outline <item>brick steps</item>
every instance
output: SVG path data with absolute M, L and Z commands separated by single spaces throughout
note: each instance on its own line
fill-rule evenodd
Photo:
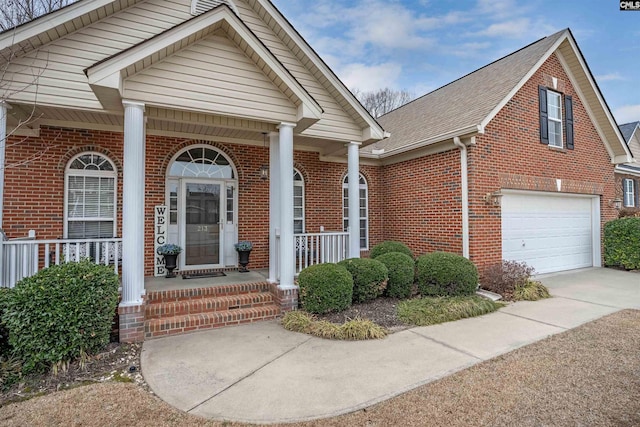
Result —
M 280 309 L 275 305 L 269 305 L 261 307 L 194 314 L 184 315 L 152 319 L 145 321 L 145 338 L 153 338 L 195 331 L 254 322 L 276 318 L 280 313 Z
M 146 319 L 152 319 L 166 317 L 172 317 L 178 315 L 196 314 L 217 311 L 235 310 L 239 309 L 260 307 L 274 304 L 274 296 L 269 292 L 255 292 L 257 293 L 230 295 L 220 296 L 208 298 L 195 298 L 171 302 L 157 302 L 146 305 L 145 310 Z
M 268 283 L 251 283 L 208 287 L 202 288 L 171 290 L 151 292 L 147 295 L 147 303 L 144 308 L 145 315 L 144 330 L 145 339 L 247 323 L 276 318 L 282 312 Z

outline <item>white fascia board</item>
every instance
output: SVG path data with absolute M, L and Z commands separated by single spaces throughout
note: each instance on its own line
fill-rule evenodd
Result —
M 481 125 L 484 129 L 489 123 L 499 112 L 516 94 L 545 62 L 558 48 L 563 41 L 568 38 L 569 33 L 566 30 L 565 32 L 536 63 L 507 95 L 489 114 L 481 123 Z
M 640 169 L 636 168 L 629 168 L 624 166 L 626 165 L 616 165 L 614 170 L 616 173 L 625 174 L 636 176 L 640 176 Z
M 371 127 L 377 130 L 381 134 L 385 133 L 383 128 L 355 98 L 355 97 L 346 87 L 342 82 L 319 57 L 318 55 L 282 15 L 269 0 L 256 0 L 270 15 L 275 21 L 286 33 L 338 91 Z
M 114 2 L 114 0 L 82 0 L 54 12 L 50 13 L 23 25 L 17 28 L 8 30 L 0 36 L 0 50 L 15 45 L 49 30 L 109 4 Z
M 436 143 L 449 140 L 453 140 L 454 137 L 466 138 L 484 133 L 484 128 L 480 125 L 472 125 L 465 128 L 461 128 L 453 131 L 424 140 L 413 143 L 396 149 L 385 151 L 385 153 L 377 156 L 382 159 L 390 157 Z
M 588 72 L 588 67 L 583 58 L 579 53 L 578 47 L 572 37 L 568 37 L 569 42 L 575 55 L 579 62 L 589 82 L 592 89 L 597 97 L 600 104 L 608 119 L 608 123 L 613 129 L 617 136 L 618 141 L 622 147 L 626 155 L 632 158 L 631 154 L 615 120 L 612 115 L 595 81 L 594 81 L 590 72 Z M 607 141 L 603 138 L 603 142 L 608 145 Z
M 616 164 L 617 165 L 627 163 L 634 163 L 635 159 L 630 155 L 619 155 L 612 158 L 612 164 Z

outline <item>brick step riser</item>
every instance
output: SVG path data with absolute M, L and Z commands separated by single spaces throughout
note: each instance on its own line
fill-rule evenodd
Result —
M 149 339 L 184 333 L 236 325 L 274 319 L 281 313 L 279 307 L 273 305 L 259 308 L 245 309 L 231 311 L 180 316 L 160 319 L 153 319 L 145 321 L 145 338 Z
M 244 295 L 258 293 L 270 292 L 270 286 L 267 282 L 247 285 L 238 285 L 218 286 L 189 289 L 184 289 L 165 291 L 151 292 L 146 295 L 146 299 L 148 304 L 185 301 L 195 299 L 205 299 L 225 296 Z
M 239 309 L 263 307 L 274 304 L 274 296 L 270 293 L 253 294 L 211 298 L 205 299 L 193 299 L 176 302 L 169 302 L 148 304 L 145 308 L 145 319 L 152 319 L 210 312 L 231 311 Z

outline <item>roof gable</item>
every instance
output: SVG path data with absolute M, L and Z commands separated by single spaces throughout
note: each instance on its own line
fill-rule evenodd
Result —
M 584 102 L 588 104 L 588 111 L 605 145 L 613 163 L 623 163 L 631 157 L 607 105 L 568 28 L 544 38 L 471 73 L 379 118 L 380 123 L 391 133 L 391 138 L 377 143 L 364 150 L 365 155 L 375 157 L 373 150 L 384 150 L 383 154 L 376 155 L 382 158 L 459 137 L 471 136 L 484 132 L 484 128 L 522 87 L 550 56 L 556 53 Z
M 224 32 L 249 58 L 253 59 L 273 82 L 298 108 L 298 131 L 305 126 L 307 127 L 319 120 L 322 114 L 322 108 L 308 93 L 302 86 L 232 11 L 224 4 L 170 29 L 152 38 L 97 63 L 85 70 L 90 85 L 106 109 L 120 107 L 124 80 L 159 62 L 178 51 L 187 47 L 218 31 Z

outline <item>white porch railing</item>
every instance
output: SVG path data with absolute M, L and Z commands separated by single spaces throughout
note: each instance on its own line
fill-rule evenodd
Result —
M 295 272 L 297 276 L 301 270 L 312 265 L 326 263 L 336 263 L 348 258 L 349 248 L 349 232 L 322 232 L 320 233 L 308 233 L 294 234 L 295 254 L 296 259 L 295 266 Z M 279 243 L 276 246 L 276 265 L 279 266 Z M 279 267 L 278 268 L 277 277 L 279 280 L 280 276 Z M 279 242 L 279 235 L 277 239 Z
M 113 265 L 114 271 L 118 273 L 121 261 L 122 245 L 122 238 L 96 239 L 62 239 L 36 240 L 34 232 L 30 232 L 29 237 L 16 239 L 4 240 L 4 235 L 0 236 L 0 287 L 14 287 L 19 280 L 33 275 L 41 269 L 68 261 L 76 262 L 88 257 L 97 264 Z

